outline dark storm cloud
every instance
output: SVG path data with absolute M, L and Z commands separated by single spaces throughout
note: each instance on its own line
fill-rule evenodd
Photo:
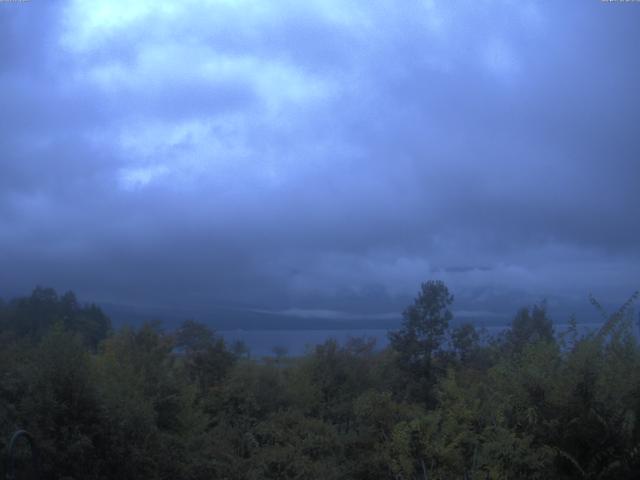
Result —
M 153 2 L 56 2 L 1 5 L 0 129 L 0 287 L 5 294 L 23 291 L 38 283 L 73 289 L 90 298 L 126 303 L 182 306 L 233 303 L 309 318 L 328 312 L 372 312 L 385 316 L 411 297 L 421 281 L 435 276 L 449 282 L 466 311 L 488 310 L 519 292 L 525 298 L 585 296 L 589 289 L 615 297 L 638 287 L 640 222 L 639 159 L 640 56 L 636 55 L 640 9 L 614 4 L 567 2 L 410 2 L 400 7 L 387 2 L 317 2 L 305 3 L 185 2 L 158 6 Z

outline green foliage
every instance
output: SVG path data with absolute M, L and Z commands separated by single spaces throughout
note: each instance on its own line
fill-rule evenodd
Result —
M 39 441 L 44 461 L 44 472 L 57 472 L 65 476 L 77 478 L 95 473 L 94 466 L 90 465 L 90 459 L 96 459 L 98 453 L 93 440 L 97 434 L 96 427 L 98 420 L 97 395 L 91 381 L 90 358 L 77 335 L 63 330 L 61 326 L 57 326 L 43 338 L 24 372 L 27 389 L 18 404 L 19 415 L 17 420 L 28 428 Z M 78 457 L 86 458 L 87 462 L 75 462 Z
M 548 317 L 546 305 L 544 302 L 540 305 L 535 305 L 531 308 L 523 308 L 519 310 L 512 322 L 511 329 L 506 332 L 506 344 L 507 348 L 514 352 L 521 352 L 527 345 L 541 341 L 554 342 L 554 333 L 551 319 Z
M 319 419 L 306 416 L 297 411 L 287 410 L 272 415 L 266 420 L 256 426 L 250 453 L 251 457 L 249 469 L 246 478 L 255 480 L 268 479 L 278 480 L 307 478 L 332 479 L 343 478 L 343 464 L 341 452 L 341 443 L 337 432 L 333 426 Z
M 174 347 L 182 351 L 185 370 L 190 380 L 198 386 L 201 395 L 205 395 L 208 390 L 217 384 L 223 379 L 234 364 L 241 353 L 232 352 L 228 348 L 223 338 L 218 336 L 205 325 L 189 319 L 183 323 L 176 333 Z
M 471 362 L 477 355 L 480 349 L 480 336 L 473 324 L 469 323 L 465 323 L 453 329 L 451 333 L 451 346 L 459 361 L 466 364 Z
M 429 281 L 421 285 L 421 289 L 413 304 L 403 312 L 403 321 L 401 329 L 389 333 L 390 344 L 395 353 L 399 369 L 406 375 L 405 381 L 409 387 L 407 391 L 409 398 L 428 402 L 431 388 L 435 380 L 434 364 L 433 357 L 439 352 L 449 324 L 453 316 L 449 307 L 453 302 L 453 298 L 445 284 L 441 281 Z
M 9 435 L 21 426 L 33 432 L 42 450 L 44 478 L 88 480 L 125 479 L 247 480 L 262 479 L 382 480 L 445 479 L 636 479 L 640 470 L 640 348 L 632 329 L 632 298 L 611 316 L 592 298 L 606 321 L 600 330 L 580 337 L 576 326 L 557 343 L 544 305 L 518 311 L 509 332 L 495 341 L 485 342 L 471 324 L 450 328 L 452 297 L 442 282 L 426 282 L 405 315 L 401 330 L 390 333 L 391 347 L 377 350 L 373 341 L 355 338 L 343 345 L 330 339 L 298 359 L 277 351 L 275 357 L 253 362 L 241 348 L 231 348 L 207 326 L 188 320 L 175 332 L 165 332 L 155 323 L 108 333 L 108 322 L 95 307 L 80 307 L 72 293 L 58 297 L 51 289 L 35 289 L 33 296 L 0 304 L 0 450 L 4 452 Z
M 86 345 L 93 349 L 106 337 L 111 329 L 110 321 L 100 308 L 93 304 L 85 306 L 79 304 L 73 292 L 68 292 L 60 296 L 51 288 L 36 287 L 29 297 L 16 298 L 7 303 L 0 303 L 0 328 L 5 335 L 9 334 L 21 338 L 26 338 L 37 341 L 49 332 L 55 324 L 60 324 L 66 329 L 78 334 Z

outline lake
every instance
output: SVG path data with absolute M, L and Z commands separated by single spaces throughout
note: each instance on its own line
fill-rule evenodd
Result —
M 340 344 L 344 344 L 349 338 L 358 337 L 374 338 L 378 347 L 383 348 L 388 344 L 387 329 L 324 330 L 320 329 L 317 330 L 223 330 L 218 332 L 230 343 L 237 341 L 243 341 L 249 349 L 252 357 L 272 356 L 274 347 L 285 348 L 287 355 L 296 356 L 304 354 L 308 349 L 322 343 L 331 338 L 336 339 Z M 600 327 L 602 323 L 585 323 L 577 325 L 580 333 L 586 333 Z M 507 329 L 509 326 L 491 326 L 483 328 L 491 335 L 495 335 Z M 560 333 L 568 329 L 569 324 L 554 324 L 555 332 Z

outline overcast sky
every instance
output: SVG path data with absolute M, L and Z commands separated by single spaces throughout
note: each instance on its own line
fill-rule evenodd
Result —
M 604 3 L 597 0 L 564 1 L 293 0 L 285 1 L 56 1 L 0 2 L 0 297 L 29 292 L 37 284 L 75 290 L 82 299 L 155 306 L 233 305 L 262 310 L 284 310 L 293 315 L 339 317 L 367 311 L 384 317 L 417 292 L 421 280 L 444 279 L 468 311 L 491 309 L 501 298 L 584 300 L 591 290 L 605 300 L 621 301 L 640 286 L 640 3 Z

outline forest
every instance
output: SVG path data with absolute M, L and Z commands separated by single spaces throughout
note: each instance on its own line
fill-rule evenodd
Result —
M 19 427 L 30 431 L 39 446 L 41 478 L 70 480 L 135 479 L 327 479 L 635 479 L 640 478 L 640 351 L 632 315 L 637 293 L 615 312 L 605 312 L 595 298 L 590 300 L 603 317 L 603 326 L 597 331 L 580 334 L 575 317 L 567 331 L 557 333 L 544 303 L 516 311 L 509 330 L 490 338 L 471 324 L 455 321 L 452 308 L 454 299 L 443 281 L 428 281 L 421 285 L 414 302 L 405 309 L 399 329 L 389 332 L 389 347 L 381 348 L 367 338 L 354 338 L 342 345 L 333 340 L 309 348 L 306 356 L 290 357 L 281 351 L 267 358 L 253 358 L 242 344 L 231 345 L 205 325 L 189 319 L 174 331 L 166 331 L 159 322 L 113 330 L 108 317 L 95 305 L 81 304 L 72 292 L 59 295 L 52 289 L 37 287 L 30 296 L 0 301 L 0 445 L 4 471 L 9 438 Z M 22 449 L 17 466 L 29 474 L 28 450 Z

